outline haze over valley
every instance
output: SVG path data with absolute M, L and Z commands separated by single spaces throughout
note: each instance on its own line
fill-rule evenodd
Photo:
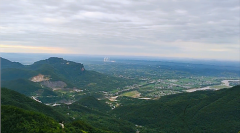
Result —
M 74 57 L 68 56 L 77 62 L 57 57 L 52 57 L 42 60 L 37 61 L 31 64 L 25 65 L 18 62 L 13 62 L 1 57 L 1 65 L 2 87 L 10 89 L 20 93 L 30 98 L 34 101 L 49 109 L 58 112 L 61 117 L 53 116 L 53 114 L 35 110 L 33 106 L 26 103 L 16 104 L 12 98 L 2 99 L 4 108 L 11 108 L 7 105 L 15 106 L 27 110 L 40 112 L 56 120 L 65 121 L 70 125 L 66 132 L 70 131 L 70 127 L 74 126 L 74 121 L 83 121 L 96 130 L 102 131 L 125 132 L 158 132 L 159 127 L 165 128 L 161 131 L 173 131 L 173 129 L 163 124 L 161 126 L 159 124 L 166 120 L 162 118 L 165 110 L 173 111 L 175 117 L 168 117 L 173 121 L 175 127 L 182 132 L 203 131 L 202 127 L 191 125 L 196 121 L 193 119 L 189 119 L 191 113 L 198 113 L 196 109 L 211 103 L 211 97 L 218 97 L 222 99 L 221 95 L 227 94 L 230 90 L 238 91 L 240 82 L 240 70 L 237 62 L 231 62 L 227 64 L 217 61 L 211 64 L 206 61 L 195 62 L 187 60 L 146 60 L 119 58 L 83 57 L 85 56 Z M 184 108 L 189 108 L 190 114 L 186 118 L 191 126 L 182 128 L 175 125 L 177 123 L 182 121 L 186 122 L 185 119 L 178 119 L 183 113 L 168 107 L 169 106 L 175 108 L 180 105 Z M 136 115 L 135 108 L 142 113 L 147 113 L 154 115 L 153 111 L 159 110 L 161 120 L 152 120 L 152 116 Z M 198 105 L 195 100 L 202 100 L 204 94 L 205 103 L 202 105 Z M 222 131 L 222 129 L 216 128 L 218 124 L 212 126 L 215 128 L 207 131 Z M 121 113 L 128 110 L 132 115 L 128 117 Z M 194 101 L 184 101 L 193 96 Z M 9 90 L 8 95 L 17 95 Z M 81 129 L 81 127 L 75 127 L 74 132 Z M 146 111 L 146 108 L 157 108 L 148 110 L 151 112 Z M 86 63 L 76 63 L 82 60 Z M 111 121 L 120 121 L 113 124 Z M 123 123 L 129 123 L 123 127 Z M 227 124 L 225 129 L 229 130 Z M 56 131 L 62 129 L 57 127 Z M 162 107 L 160 110 L 156 107 Z M 222 102 L 228 102 L 226 101 L 219 100 Z M 165 101 L 169 98 L 169 102 Z M 234 129 L 230 131 L 238 131 Z M 156 121 L 156 124 L 151 122 Z M 204 128 L 204 121 L 202 125 Z

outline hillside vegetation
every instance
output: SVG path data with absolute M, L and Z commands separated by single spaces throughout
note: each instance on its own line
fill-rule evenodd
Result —
M 56 120 L 41 113 L 26 110 L 12 106 L 6 105 L 2 105 L 1 108 L 1 117 L 2 115 L 1 122 L 1 132 L 4 133 L 114 133 L 112 132 L 95 128 L 81 121 L 76 121 L 69 123 L 67 123 L 62 127 Z
M 150 132 L 156 132 L 160 131 L 167 132 L 227 132 L 238 132 L 240 125 L 240 114 L 239 116 L 240 108 L 240 86 L 236 86 L 229 89 L 225 89 L 217 91 L 202 91 L 191 93 L 187 93 L 168 96 L 163 97 L 158 100 L 140 104 L 135 105 L 131 105 L 121 106 L 113 110 L 111 113 L 122 119 L 127 120 L 138 125 L 146 127 L 146 132 L 148 132 L 147 128 L 148 129 L 155 129 Z
M 118 88 L 122 88 L 133 83 L 132 81 L 121 78 L 110 76 L 93 71 L 86 70 L 83 65 L 83 64 L 65 60 L 62 58 L 54 57 L 45 60 L 41 60 L 36 62 L 31 65 L 23 65 L 19 63 L 10 61 L 1 57 L 1 73 L 2 87 L 8 88 L 16 91 L 22 94 L 29 96 L 34 96 L 44 103 L 48 103 L 52 104 L 57 103 L 71 103 L 79 99 L 85 95 L 91 96 L 92 95 L 97 95 L 103 98 L 103 94 L 100 94 L 99 92 L 116 90 Z M 32 79 L 40 75 L 46 79 L 43 81 L 39 80 L 33 81 Z M 59 83 L 66 84 L 61 87 L 55 87 L 50 84 L 57 84 Z M 47 81 L 49 85 L 44 84 L 44 81 Z M 82 93 L 78 93 L 82 91 Z
M 52 126 L 46 128 L 47 131 L 62 132 L 56 123 L 64 121 L 66 122 L 64 132 L 81 132 L 85 131 L 94 132 L 136 132 L 135 126 L 141 133 L 150 132 L 154 133 L 163 132 L 224 132 L 239 132 L 240 120 L 239 114 L 240 110 L 239 96 L 240 92 L 240 85 L 229 89 L 224 89 L 217 91 L 200 91 L 192 93 L 176 94 L 177 95 L 165 96 L 158 100 L 140 100 L 124 97 L 120 97 L 124 101 L 122 105 L 109 112 L 107 108 L 102 108 L 96 104 L 104 105 L 104 104 L 91 97 L 86 97 L 70 105 L 63 105 L 52 108 L 37 102 L 23 95 L 8 89 L 2 88 L 2 122 L 2 126 L 6 125 L 3 131 L 7 132 L 7 128 L 12 128 L 11 131 L 36 131 L 44 128 L 44 125 L 40 125 L 41 121 L 46 123 L 51 122 Z M 32 130 L 30 124 L 35 124 L 35 128 Z M 9 123 L 13 123 L 11 127 Z M 19 122 L 24 125 L 18 124 Z M 39 120 L 35 120 L 36 117 Z
M 58 95 L 49 88 L 45 87 L 43 87 L 39 84 L 37 84 L 29 80 L 25 79 L 15 79 L 17 80 L 4 81 L 2 82 L 2 86 L 9 88 L 11 88 L 11 90 L 13 90 L 25 95 L 30 96 L 34 95 L 51 96 L 56 96 Z
M 68 87 L 76 87 L 84 89 L 91 91 L 97 90 L 99 91 L 112 90 L 117 88 L 118 87 L 123 87 L 132 82 L 129 81 L 124 79 L 123 79 L 106 75 L 93 71 L 85 70 L 83 64 L 65 60 L 61 58 L 53 57 L 50 58 L 45 60 L 38 61 L 31 65 L 25 65 L 25 66 L 19 63 L 13 62 L 3 58 L 1 58 L 2 79 L 3 81 L 7 81 L 19 79 L 24 79 L 28 80 L 34 76 L 36 76 L 39 74 L 48 75 L 52 81 L 62 81 L 68 84 L 67 88 Z M 7 84 L 3 84 L 6 85 L 2 87 L 9 87 L 11 90 L 11 85 L 10 88 Z
M 33 111 L 45 114 L 46 115 L 60 121 L 69 121 L 69 118 L 68 118 L 62 114 L 55 110 L 51 107 L 38 102 L 26 96 L 12 90 L 5 88 L 1 88 L 1 105 L 9 105 L 24 109 L 26 110 Z
M 6 125 L 3 131 L 6 132 L 10 131 L 29 132 L 44 132 L 48 130 L 51 132 L 63 132 L 55 123 L 58 122 L 64 122 L 65 127 L 64 132 L 75 133 L 82 132 L 86 131 L 90 133 L 121 132 L 135 132 L 134 126 L 132 123 L 114 118 L 110 115 L 106 113 L 106 109 L 107 111 L 111 107 L 107 107 L 106 103 L 99 101 L 93 97 L 86 97 L 70 105 L 63 105 L 54 107 L 54 108 L 35 101 L 32 99 L 12 90 L 5 88 L 1 88 L 1 92 L 2 116 L 2 126 L 6 124 Z M 49 122 L 53 123 L 52 128 L 45 128 L 39 123 L 44 122 L 47 124 Z M 21 123 L 29 128 L 25 128 L 18 124 L 19 121 L 14 121 L 20 117 L 24 117 L 19 120 L 23 122 Z M 37 124 L 32 127 L 37 129 L 32 129 L 31 126 L 33 124 Z M 94 106 L 99 103 L 101 105 Z M 35 116 L 39 120 L 35 120 Z M 12 130 L 8 130 L 11 126 Z M 41 127 L 45 130 L 40 130 Z

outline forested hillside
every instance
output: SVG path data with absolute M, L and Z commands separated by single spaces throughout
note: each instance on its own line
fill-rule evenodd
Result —
M 12 62 L 7 60 L 3 58 L 1 58 L 2 74 L 2 78 L 3 82 L 6 81 L 20 79 L 29 79 L 40 74 L 46 75 L 49 76 L 52 81 L 63 81 L 67 83 L 69 88 L 70 87 L 74 87 L 73 86 L 88 90 L 103 90 L 101 91 L 115 89 L 118 87 L 122 87 L 130 83 L 131 82 L 123 79 L 105 75 L 94 71 L 85 70 L 83 64 L 65 60 L 61 58 L 53 57 L 50 58 L 45 60 L 38 61 L 31 65 L 25 65 L 25 66 L 17 62 L 18 66 L 22 66 L 20 67 L 14 67 L 12 66 L 16 66 L 16 62 Z M 5 87 L 9 87 L 7 86 L 2 86 Z
M 69 118 L 68 118 L 64 115 L 53 109 L 53 107 L 48 106 L 38 102 L 28 97 L 12 90 L 5 88 L 1 88 L 1 105 L 9 105 L 21 108 L 26 110 L 33 111 L 45 114 L 46 115 L 60 121 L 69 121 Z
M 55 120 L 52 118 L 45 115 L 41 113 L 30 111 L 15 107 L 14 106 L 2 105 L 1 108 L 2 109 L 1 114 L 2 118 L 1 119 L 1 132 L 4 133 L 113 133 L 113 132 L 105 130 L 98 129 L 91 126 L 81 121 L 76 121 L 68 123 L 60 123 Z
M 200 91 L 192 93 L 187 93 L 168 96 L 163 97 L 158 100 L 140 104 L 135 105 L 131 105 L 121 106 L 113 110 L 111 113 L 122 119 L 127 120 L 141 126 L 145 127 L 152 132 L 162 131 L 165 132 L 229 132 L 236 132 L 240 131 L 240 114 L 239 116 L 240 108 L 240 86 L 236 86 L 229 89 L 225 89 L 217 91 Z
M 64 103 L 69 102 L 73 102 L 77 100 L 85 94 L 90 95 L 93 93 L 101 91 L 110 91 L 115 90 L 118 88 L 122 88 L 133 83 L 132 81 L 121 78 L 110 76 L 93 71 L 87 70 L 84 68 L 83 64 L 65 60 L 62 58 L 52 57 L 45 60 L 38 61 L 30 65 L 23 65 L 19 63 L 10 61 L 1 57 L 1 76 L 2 86 L 16 91 L 28 96 L 34 96 L 39 98 L 42 102 L 47 103 L 63 102 Z M 65 84 L 62 86 L 58 86 L 59 83 Z M 71 90 L 72 94 L 68 94 Z M 80 91 L 84 91 L 83 93 L 79 93 Z M 70 96 L 74 95 L 75 97 Z
M 109 110 L 109 107 L 105 104 L 92 97 L 87 97 L 73 104 L 69 105 L 65 105 L 53 107 L 50 107 L 41 103 L 37 102 L 32 99 L 12 90 L 5 88 L 1 88 L 1 100 L 2 110 L 1 114 L 2 118 L 2 127 L 5 126 L 2 130 L 2 132 L 48 132 L 79 133 L 83 132 L 96 133 L 107 132 L 111 133 L 116 132 L 135 132 L 134 126 L 132 123 L 114 118 L 110 115 L 106 113 L 106 109 Z M 63 122 L 65 126 L 64 130 L 59 126 L 59 122 Z M 94 106 L 99 103 L 103 106 Z M 86 101 L 87 103 L 83 102 Z

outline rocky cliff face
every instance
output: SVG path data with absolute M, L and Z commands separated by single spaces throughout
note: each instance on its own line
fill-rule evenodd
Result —
M 65 82 L 61 81 L 50 81 L 50 78 L 45 75 L 39 74 L 39 75 L 32 77 L 31 80 L 33 82 L 39 82 L 40 84 L 49 88 L 52 88 L 54 90 L 58 89 L 62 89 L 66 87 L 67 85 Z
M 47 87 L 52 88 L 63 88 L 67 86 L 67 84 L 65 82 L 61 81 L 43 81 L 41 84 Z
M 40 82 L 49 80 L 49 78 L 44 75 L 40 74 L 39 75 L 32 77 L 31 80 L 33 82 Z

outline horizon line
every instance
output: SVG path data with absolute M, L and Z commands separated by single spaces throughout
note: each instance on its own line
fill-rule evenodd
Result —
M 240 64 L 240 60 L 228 60 L 224 59 L 220 60 L 222 59 L 206 58 L 198 58 L 182 57 L 173 57 L 161 56 L 145 55 L 119 55 L 115 54 L 117 55 L 108 54 L 110 55 L 106 54 L 80 54 L 72 53 L 74 54 L 70 53 L 23 53 L 7 52 L 0 52 L 0 57 L 3 54 L 32 54 L 49 55 L 62 55 L 79 56 L 96 56 L 94 57 L 100 56 L 104 57 L 108 56 L 119 57 L 141 58 L 156 59 L 165 59 L 182 60 L 194 60 L 211 61 L 220 61 L 235 62 L 239 62 Z

